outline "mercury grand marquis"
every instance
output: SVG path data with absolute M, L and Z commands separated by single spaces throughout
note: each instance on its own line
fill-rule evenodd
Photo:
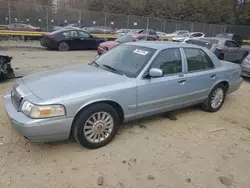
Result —
M 221 108 L 227 95 L 239 89 L 242 82 L 240 65 L 220 60 L 209 50 L 195 45 L 182 43 L 141 41 L 120 45 L 107 52 L 87 65 L 80 65 L 70 68 L 63 68 L 40 73 L 24 77 L 15 83 L 11 92 L 4 97 L 5 107 L 13 128 L 31 142 L 49 142 L 67 139 L 72 135 L 82 146 L 93 149 L 107 145 L 115 136 L 119 127 L 122 123 L 157 114 L 193 105 L 201 104 L 202 109 L 211 112 L 216 112 Z

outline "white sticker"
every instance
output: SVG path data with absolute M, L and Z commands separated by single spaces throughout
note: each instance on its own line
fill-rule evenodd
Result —
M 148 54 L 148 51 L 141 50 L 139 49 L 135 49 L 137 50 L 132 51 L 137 54 L 144 55 L 144 56 Z

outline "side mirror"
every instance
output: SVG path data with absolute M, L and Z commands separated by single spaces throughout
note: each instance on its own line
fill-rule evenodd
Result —
M 163 71 L 161 69 L 155 68 L 151 68 L 149 71 L 149 76 L 152 77 L 162 77 L 163 75 Z
M 93 38 L 92 34 L 91 36 L 90 34 L 90 38 Z

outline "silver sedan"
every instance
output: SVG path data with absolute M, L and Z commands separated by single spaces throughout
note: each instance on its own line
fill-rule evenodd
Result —
M 90 148 L 99 148 L 109 143 L 115 136 L 120 124 L 148 116 L 200 103 L 204 110 L 211 112 L 216 112 L 222 107 L 226 95 L 238 90 L 242 82 L 240 66 L 229 62 L 221 62 L 210 50 L 193 45 L 169 42 L 149 42 L 144 41 L 124 44 L 112 49 L 88 65 L 81 65 L 74 67 L 54 70 L 24 77 L 15 83 L 13 89 L 5 98 L 5 108 L 9 116 L 12 125 L 19 133 L 32 142 L 44 142 L 68 139 L 71 135 L 83 146 Z

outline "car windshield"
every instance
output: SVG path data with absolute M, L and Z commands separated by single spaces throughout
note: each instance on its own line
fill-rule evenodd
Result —
M 185 33 L 180 36 L 182 37 L 188 37 L 192 34 L 188 33 Z
M 218 44 L 219 42 L 220 41 L 216 39 L 204 38 L 202 40 L 210 42 L 214 44 Z
M 131 42 L 135 40 L 134 39 L 131 35 L 127 35 L 120 37 L 114 41 L 121 43 Z
M 140 72 L 145 65 L 155 52 L 156 51 L 155 49 L 139 46 L 122 44 L 124 45 L 120 45 L 105 53 L 95 60 L 94 64 L 95 64 L 101 68 L 103 68 L 110 71 L 130 77 L 134 78 L 137 77 Z
M 220 34 L 219 33 L 216 37 L 229 38 L 233 37 L 232 36 L 232 34 L 224 33 Z

